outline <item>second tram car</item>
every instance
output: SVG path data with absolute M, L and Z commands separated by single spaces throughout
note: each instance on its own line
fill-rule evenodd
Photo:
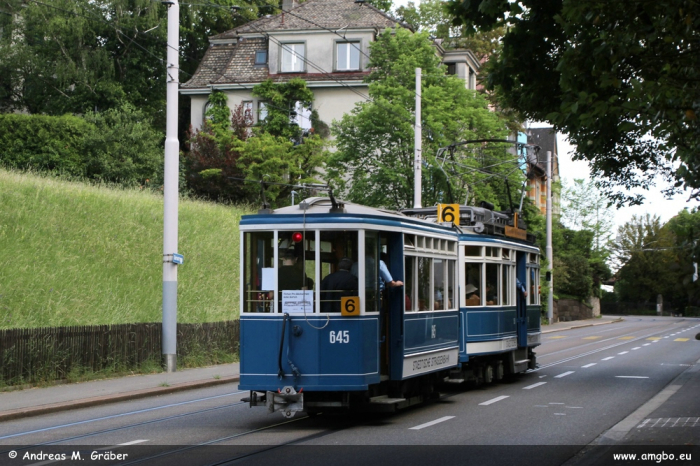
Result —
M 459 206 L 459 222 L 439 222 L 436 207 L 396 212 L 316 197 L 292 206 L 243 217 L 240 224 L 241 236 L 240 389 L 250 390 L 250 406 L 264 406 L 289 418 L 299 411 L 313 413 L 322 410 L 358 407 L 401 408 L 433 396 L 438 383 L 485 383 L 536 367 L 534 348 L 540 343 L 539 250 L 514 218 L 485 208 Z

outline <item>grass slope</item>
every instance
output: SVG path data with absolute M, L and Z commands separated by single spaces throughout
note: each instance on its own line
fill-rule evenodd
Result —
M 16 328 L 127 323 L 160 321 L 162 314 L 162 266 L 163 198 L 156 194 L 134 190 L 112 189 L 0 170 L 0 329 Z M 178 272 L 178 322 L 203 322 L 234 319 L 239 315 L 239 242 L 238 223 L 244 209 L 197 201 L 181 200 L 179 206 L 179 252 L 186 257 Z

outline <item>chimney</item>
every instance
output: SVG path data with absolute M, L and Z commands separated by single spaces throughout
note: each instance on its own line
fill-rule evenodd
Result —
M 282 0 L 282 10 L 284 11 L 288 11 L 297 6 L 298 6 L 298 4 L 296 0 Z

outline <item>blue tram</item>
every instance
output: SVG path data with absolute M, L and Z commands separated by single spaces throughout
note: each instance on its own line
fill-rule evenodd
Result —
M 241 362 L 240 389 L 250 391 L 249 403 L 289 417 L 302 410 L 311 413 L 323 410 L 357 407 L 395 409 L 423 401 L 434 395 L 439 383 L 485 383 L 535 367 L 534 350 L 540 339 L 539 250 L 509 216 L 483 208 L 459 206 L 459 222 L 440 222 L 435 207 L 397 212 L 338 202 L 334 198 L 315 197 L 292 206 L 242 217 L 241 223 L 240 308 Z M 387 268 L 393 281 L 386 281 Z

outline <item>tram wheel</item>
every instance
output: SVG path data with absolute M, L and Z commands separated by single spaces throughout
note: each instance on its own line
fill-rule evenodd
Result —
M 489 364 L 484 369 L 484 382 L 485 384 L 489 384 L 493 382 L 494 376 L 494 371 L 493 366 Z

